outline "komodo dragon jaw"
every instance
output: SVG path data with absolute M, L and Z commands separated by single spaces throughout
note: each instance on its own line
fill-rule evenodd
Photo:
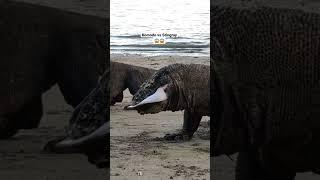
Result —
M 96 88 L 85 98 L 83 100 L 77 107 L 74 112 L 69 124 L 66 135 L 60 137 L 48 142 L 44 149 L 46 152 L 63 153 L 84 153 L 88 155 L 89 161 L 99 166 L 103 167 L 108 165 L 108 160 L 107 156 L 108 150 L 108 143 L 110 131 L 108 103 L 109 103 L 108 94 L 108 87 L 109 75 L 107 71 L 102 77 L 99 82 Z
M 167 85 L 160 87 L 152 94 L 146 97 L 146 98 L 139 102 L 135 101 L 133 101 L 133 104 L 128 106 L 127 109 L 129 110 L 133 109 L 137 109 L 141 106 L 145 105 L 146 104 L 150 104 L 162 102 L 167 100 L 168 98 L 167 94 L 166 94 L 165 90 L 167 87 Z
M 132 102 L 133 103 L 125 108 L 125 109 L 132 110 L 136 110 L 141 114 L 151 114 L 158 113 L 165 110 L 170 100 L 170 94 L 171 96 L 173 90 L 172 88 L 172 84 L 170 78 L 160 73 L 156 73 L 149 80 L 142 84 L 140 88 L 133 97 Z

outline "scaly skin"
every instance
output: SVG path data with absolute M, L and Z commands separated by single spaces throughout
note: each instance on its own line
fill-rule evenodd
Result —
M 66 135 L 53 140 L 48 142 L 44 149 L 49 152 L 62 153 L 83 153 L 87 154 L 89 161 L 94 164 L 98 167 L 102 168 L 109 167 L 109 149 L 110 133 L 109 126 L 104 126 L 110 122 L 109 115 L 109 87 L 110 75 L 108 69 L 103 75 L 97 85 L 87 97 L 79 104 L 75 110 L 69 123 Z M 102 132 L 98 129 L 100 128 L 105 127 Z M 69 142 L 62 145 L 60 143 L 68 141 Z
M 42 108 L 41 95 L 53 86 L 54 84 L 58 84 L 67 103 L 76 107 L 81 101 L 95 86 L 99 77 L 107 66 L 107 58 L 105 54 L 106 45 L 104 45 L 103 31 L 106 25 L 107 19 L 98 17 L 78 14 L 47 7 L 17 2 L 5 1 L 0 3 L 0 51 L 1 55 L 0 72 L 0 138 L 7 138 L 12 136 L 20 129 L 37 128 L 42 115 Z
M 142 83 L 152 76 L 152 75 L 156 70 L 148 68 L 140 67 L 122 63 L 114 62 L 110 62 L 111 77 L 110 84 L 110 95 L 111 105 L 112 105 L 117 102 L 121 102 L 123 98 L 123 91 L 128 88 L 130 92 L 132 95 L 136 93 Z
M 238 166 L 237 180 L 244 179 L 250 180 L 257 179 L 294 179 L 296 172 L 311 171 L 319 169 L 320 131 L 319 115 L 320 93 L 320 50 L 320 15 L 291 9 L 280 9 L 261 7 L 242 8 L 211 6 L 211 72 L 213 76 L 211 83 L 212 104 L 211 109 L 213 114 L 212 121 L 213 126 L 212 130 L 213 147 L 210 155 L 216 156 L 240 152 Z
M 142 84 L 140 88 L 134 96 L 133 99 L 132 105 L 135 105 L 154 93 L 158 88 L 167 84 L 166 94 L 169 98 L 165 101 L 157 103 L 147 104 L 135 108 L 140 114 L 156 113 L 163 111 L 177 111 L 184 110 L 184 119 L 183 128 L 179 133 L 167 134 L 164 139 L 171 140 L 190 140 L 197 129 L 201 120 L 202 116 L 209 116 L 209 104 L 210 100 L 209 89 L 209 83 L 210 71 L 209 66 L 194 64 L 174 64 L 162 68 L 155 73 L 149 80 Z

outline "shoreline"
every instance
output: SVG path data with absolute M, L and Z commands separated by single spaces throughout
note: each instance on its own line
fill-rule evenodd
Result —
M 164 66 L 176 63 L 189 64 L 199 64 L 210 65 L 210 59 L 209 54 L 206 58 L 206 56 L 173 56 L 169 55 L 151 56 L 146 56 L 135 54 L 137 55 L 128 55 L 114 54 L 110 54 L 110 61 L 118 62 L 123 63 L 144 67 L 158 69 Z

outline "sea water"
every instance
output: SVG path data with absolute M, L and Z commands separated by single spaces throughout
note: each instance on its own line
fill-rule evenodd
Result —
M 148 56 L 170 55 L 189 56 L 209 56 L 210 16 L 210 0 L 133 0 L 111 0 L 110 5 L 110 48 L 112 54 L 138 54 Z

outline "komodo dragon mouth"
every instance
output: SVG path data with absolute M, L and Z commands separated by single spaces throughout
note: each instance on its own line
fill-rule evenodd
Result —
M 167 85 L 161 87 L 159 87 L 155 92 L 150 95 L 145 97 L 143 100 L 139 101 L 134 101 L 133 100 L 132 105 L 127 106 L 126 109 L 131 110 L 137 110 L 139 114 L 144 114 L 151 113 L 149 114 L 157 113 L 161 111 L 165 108 L 166 102 L 168 99 L 168 97 L 165 91 L 165 90 L 167 87 Z
M 87 155 L 90 162 L 93 163 L 99 167 L 105 167 L 109 165 L 109 158 L 107 157 L 109 152 L 108 148 L 110 131 L 109 115 L 109 110 L 107 107 L 109 106 L 108 93 L 108 81 L 107 74 L 104 74 L 99 82 L 97 86 L 77 107 L 74 111 L 67 130 L 66 135 L 57 138 L 47 143 L 44 148 L 45 152 L 62 153 L 83 153 Z

